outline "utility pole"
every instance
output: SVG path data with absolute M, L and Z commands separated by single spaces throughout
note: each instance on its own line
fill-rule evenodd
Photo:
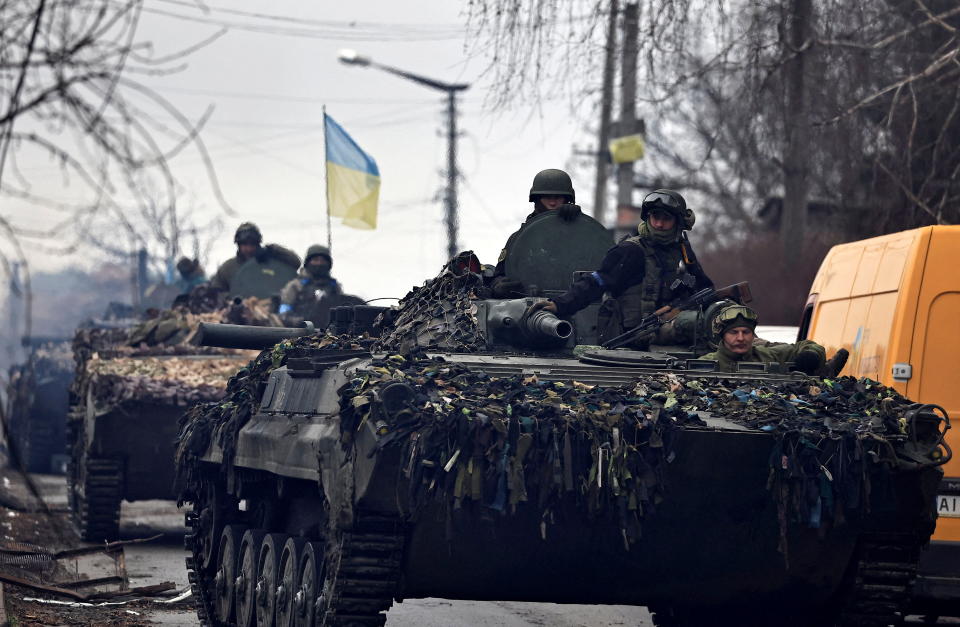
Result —
M 134 307 L 139 311 L 143 304 L 143 300 L 144 294 L 148 286 L 148 270 L 147 266 L 148 260 L 148 254 L 146 248 L 141 247 L 137 252 L 136 257 L 136 290 L 134 303 Z
M 634 133 L 636 129 L 636 108 L 638 43 L 640 10 L 637 1 L 624 5 L 623 30 L 623 40 L 621 66 L 621 90 L 620 117 L 618 125 L 618 135 L 622 136 Z M 618 207 L 633 206 L 633 162 L 618 164 Z
M 364 67 L 373 67 L 406 79 L 426 87 L 446 93 L 447 97 L 447 138 L 448 142 L 446 175 L 447 181 L 444 197 L 445 211 L 445 222 L 447 234 L 447 249 L 449 259 L 458 253 L 458 196 L 457 192 L 458 174 L 456 162 L 458 134 L 457 127 L 457 105 L 456 96 L 458 92 L 464 91 L 471 86 L 467 83 L 449 83 L 426 77 L 373 61 L 368 57 L 363 56 L 352 50 L 345 49 L 338 52 L 338 58 L 342 63 Z
M 806 239 L 806 224 L 809 189 L 808 179 L 809 135 L 810 130 L 806 83 L 805 78 L 813 10 L 812 0 L 793 0 L 787 26 L 789 57 L 785 65 L 786 80 L 785 139 L 783 160 L 784 196 L 780 219 L 781 250 L 787 269 L 795 266 Z
M 617 38 L 616 33 L 619 4 L 618 0 L 610 0 L 607 34 L 604 63 L 601 103 L 601 116 L 597 142 L 593 214 L 594 219 L 603 224 L 605 216 L 606 195 L 608 170 L 608 161 L 607 157 L 610 134 L 612 102 L 613 98 L 614 68 Z

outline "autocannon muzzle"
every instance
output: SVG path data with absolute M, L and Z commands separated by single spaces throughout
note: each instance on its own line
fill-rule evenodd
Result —
M 534 339 L 567 340 L 571 335 L 573 331 L 572 325 L 567 321 L 561 319 L 548 311 L 540 310 L 528 316 L 521 321 L 521 326 L 524 334 Z
M 498 340 L 515 346 L 537 348 L 554 348 L 562 346 L 574 335 L 574 328 L 572 324 L 545 310 L 539 310 L 528 314 L 532 299 L 508 299 L 494 302 L 487 311 L 487 328 Z

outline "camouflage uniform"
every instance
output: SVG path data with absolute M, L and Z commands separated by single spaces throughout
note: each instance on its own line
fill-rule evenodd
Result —
M 754 332 L 758 322 L 758 317 L 755 311 L 743 305 L 731 304 L 718 311 L 711 323 L 711 328 L 718 350 L 704 355 L 700 359 L 718 361 L 717 369 L 722 372 L 736 372 L 736 362 L 783 363 L 793 362 L 797 369 L 812 374 L 823 371 L 825 363 L 825 348 L 810 340 L 803 340 L 793 344 L 763 345 L 757 342 L 754 334 L 751 348 L 744 353 L 737 353 L 728 348 L 724 339 L 727 332 L 740 328 L 746 328 Z M 748 336 L 742 335 L 739 340 L 733 335 L 731 342 L 745 341 Z
M 279 313 L 287 326 L 299 326 L 305 320 L 310 320 L 319 328 L 325 327 L 329 320 L 329 309 L 346 303 L 340 284 L 329 275 L 333 260 L 328 248 L 316 243 L 308 248 L 304 257 L 304 266 L 300 269 L 298 277 L 288 282 L 281 291 Z M 313 266 L 310 261 L 317 257 L 326 258 L 327 266 Z
M 678 193 L 659 190 L 650 195 L 674 194 L 681 204 L 676 208 L 644 201 L 642 216 L 646 220 L 648 212 L 660 210 L 668 211 L 676 218 L 673 231 L 657 232 L 646 222 L 640 224 L 637 235 L 623 239 L 607 252 L 598 270 L 572 284 L 566 293 L 551 299 L 556 305 L 558 316 L 570 316 L 596 301 L 606 292 L 614 298 L 604 302 L 599 323 L 602 341 L 638 326 L 641 320 L 663 306 L 679 298 L 686 298 L 703 289 L 713 287 L 713 282 L 702 269 L 682 232 L 692 228 L 695 218 Z M 683 276 L 679 270 L 681 261 L 685 262 L 685 273 L 693 278 L 691 286 L 679 281 Z M 691 322 L 677 340 L 681 342 L 688 341 L 693 327 Z M 650 338 L 638 338 L 634 344 L 635 348 L 645 349 Z
M 815 352 L 822 364 L 825 360 L 825 348 L 810 340 L 804 340 L 793 344 L 783 344 L 772 346 L 766 346 L 754 345 L 748 353 L 740 354 L 734 353 L 721 343 L 719 349 L 715 351 L 702 356 L 701 359 L 708 360 L 714 360 L 718 362 L 717 370 L 721 372 L 736 372 L 736 362 L 784 363 L 795 361 L 797 356 L 802 352 Z
M 318 308 L 318 304 L 325 299 L 330 300 L 336 300 L 342 293 L 342 289 L 339 283 L 333 277 L 317 278 L 313 277 L 306 269 L 301 269 L 297 278 L 289 281 L 280 294 L 281 303 L 279 312 L 288 326 L 297 326 L 305 320 L 309 319 L 319 326 L 325 325 L 327 320 L 316 320 L 314 313 Z M 329 308 L 323 307 L 324 312 Z
M 249 260 L 238 253 L 236 256 L 221 264 L 211 282 L 211 287 L 227 292 L 231 290 L 231 282 L 238 269 Z M 299 256 L 291 250 L 276 244 L 270 244 L 259 247 L 253 258 L 262 261 L 273 258 L 296 269 L 301 265 Z

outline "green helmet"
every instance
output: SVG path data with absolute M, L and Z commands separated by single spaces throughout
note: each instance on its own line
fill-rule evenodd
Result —
M 758 316 L 755 311 L 750 308 L 743 305 L 736 304 L 732 304 L 724 307 L 718 312 L 712 321 L 711 328 L 715 341 L 719 343 L 725 333 L 732 328 L 744 326 L 754 330 L 758 323 Z
M 539 172 L 535 175 L 529 195 L 529 201 L 533 202 L 540 196 L 567 196 L 569 203 L 575 203 L 575 193 L 570 176 L 562 170 L 556 169 L 547 169 Z
M 667 189 L 658 189 L 644 196 L 641 206 L 641 220 L 646 221 L 651 211 L 656 210 L 663 210 L 673 215 L 684 230 L 691 230 L 695 222 L 695 216 L 692 210 L 688 209 L 685 200 L 682 195 L 675 191 Z
M 244 222 L 237 228 L 234 240 L 236 244 L 249 243 L 259 245 L 262 241 L 262 235 L 258 227 L 253 222 Z
M 308 248 L 304 257 L 304 266 L 308 263 L 313 256 L 325 256 L 331 267 L 332 265 L 332 258 L 329 249 L 326 247 L 315 243 Z

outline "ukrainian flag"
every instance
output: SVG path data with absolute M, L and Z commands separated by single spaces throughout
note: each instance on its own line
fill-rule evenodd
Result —
M 332 216 L 342 218 L 345 225 L 361 229 L 376 229 L 376 224 L 380 182 L 380 174 L 375 160 L 363 151 L 338 123 L 324 113 L 328 213 Z

